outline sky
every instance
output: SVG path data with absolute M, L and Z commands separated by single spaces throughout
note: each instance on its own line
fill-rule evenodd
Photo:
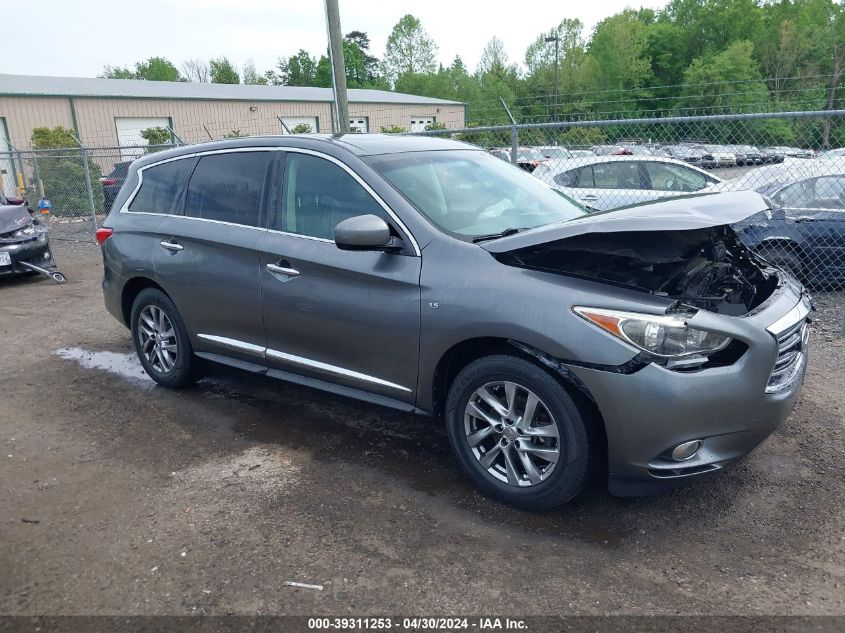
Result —
M 3 36 L 5 55 L 0 56 L 0 73 L 93 77 L 101 73 L 104 65 L 133 67 L 135 62 L 154 56 L 165 56 L 178 66 L 188 58 L 208 59 L 225 55 L 238 67 L 251 58 L 260 73 L 273 67 L 280 56 L 288 56 L 303 48 L 315 56 L 325 52 L 327 43 L 323 0 L 45 0 L 28 0 L 11 4 L 4 13 L 8 23 L 27 27 L 6 29 Z M 438 45 L 438 59 L 446 66 L 459 54 L 470 70 L 475 70 L 486 42 L 495 35 L 504 41 L 510 60 L 520 63 L 530 42 L 564 18 L 579 18 L 585 25 L 587 35 L 600 20 L 627 7 L 663 7 L 667 0 L 534 0 L 527 2 L 492 0 L 427 0 L 421 3 L 404 0 L 339 0 L 343 33 L 358 29 L 369 33 L 372 53 L 380 58 L 393 25 L 406 13 L 415 14 Z

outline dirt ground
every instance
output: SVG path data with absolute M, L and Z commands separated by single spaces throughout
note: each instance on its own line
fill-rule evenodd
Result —
M 479 614 L 845 614 L 845 338 L 840 333 L 845 294 L 821 296 L 813 336 L 814 351 L 802 401 L 787 422 L 741 465 L 693 487 L 650 498 L 618 499 L 598 489 L 560 510 L 536 515 L 515 510 L 482 497 L 463 479 L 452 459 L 442 427 L 436 422 L 221 368 L 190 391 L 172 392 L 153 386 L 133 358 L 128 332 L 105 312 L 100 292 L 101 260 L 95 244 L 56 243 L 57 258 L 71 282 L 61 287 L 39 278 L 0 282 L 0 536 L 0 614 Z M 321 590 L 288 586 L 286 580 L 324 586 Z

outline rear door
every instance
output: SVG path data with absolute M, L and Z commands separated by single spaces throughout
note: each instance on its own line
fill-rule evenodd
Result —
M 808 277 L 822 283 L 831 283 L 845 280 L 845 174 L 819 177 L 805 182 L 802 188 L 803 195 L 794 196 L 792 208 L 787 210 L 788 215 L 793 218 L 803 239 L 804 264 Z
M 642 175 L 637 161 L 619 161 L 617 162 L 597 163 L 583 167 L 578 173 L 571 190 L 574 197 L 587 205 L 600 210 L 608 210 L 644 201 L 649 199 L 650 193 L 644 188 Z
M 258 362 L 262 357 L 265 338 L 261 311 L 258 245 L 266 230 L 267 197 L 270 192 L 269 181 L 277 152 L 262 150 L 238 150 L 205 154 L 197 159 L 185 191 L 183 214 L 169 216 L 159 229 L 159 239 L 155 258 L 156 274 L 163 288 L 171 296 L 186 324 L 195 349 Z
M 274 370 L 307 376 L 409 403 L 414 403 L 418 367 L 420 320 L 420 285 L 421 258 L 412 241 L 365 183 L 340 162 L 326 155 L 291 151 L 285 152 L 284 188 L 277 214 L 260 248 L 260 272 L 264 319 L 267 333 L 267 362 Z M 362 214 L 373 214 L 383 218 L 407 245 L 404 253 L 356 252 L 339 250 L 333 240 L 334 227 L 339 221 Z

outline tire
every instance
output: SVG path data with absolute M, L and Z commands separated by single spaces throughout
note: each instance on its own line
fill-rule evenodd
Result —
M 147 288 L 140 292 L 133 303 L 131 314 L 130 327 L 137 355 L 144 369 L 151 378 L 161 386 L 173 389 L 181 388 L 196 381 L 200 374 L 200 359 L 194 356 L 188 335 L 182 319 L 172 300 L 161 290 L 154 288 Z M 156 346 L 155 342 L 150 343 L 150 316 L 159 331 L 161 346 L 159 350 L 161 357 L 149 345 Z M 166 321 L 158 320 L 162 313 Z
M 575 402 L 560 383 L 545 370 L 523 359 L 506 355 L 495 355 L 474 361 L 461 370 L 450 385 L 445 414 L 448 435 L 460 466 L 477 487 L 487 494 L 505 503 L 528 510 L 544 510 L 564 504 L 577 495 L 586 482 L 592 458 L 586 422 Z M 523 420 L 531 394 L 538 399 L 532 421 Z M 532 479 L 524 460 L 527 456 L 534 468 Z M 553 462 L 540 455 L 552 456 L 556 447 L 558 454 L 557 461 Z M 506 416 L 496 412 L 515 402 Z M 499 409 L 490 404 L 489 394 L 495 396 Z M 506 382 L 517 386 L 509 388 Z
M 785 269 L 799 279 L 804 279 L 804 264 L 800 253 L 797 248 L 788 245 L 780 244 L 767 245 L 763 244 L 757 248 L 757 253 L 765 260 L 775 266 L 780 267 Z

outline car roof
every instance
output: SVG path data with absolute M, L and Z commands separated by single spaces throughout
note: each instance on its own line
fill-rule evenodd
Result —
M 256 147 L 298 147 L 316 149 L 322 145 L 327 149 L 331 147 L 340 148 L 359 156 L 425 151 L 448 150 L 484 150 L 476 146 L 462 142 L 437 137 L 397 134 L 298 134 L 253 136 L 187 145 L 147 155 L 138 160 L 139 166 L 169 158 L 213 150 L 234 149 Z
M 845 175 L 845 157 L 833 157 L 820 159 L 807 159 L 787 158 L 783 163 L 759 167 L 749 171 L 737 178 L 711 186 L 713 190 L 724 191 L 743 190 L 747 189 L 759 190 L 770 184 L 777 183 L 783 187 L 802 181 L 823 176 Z

